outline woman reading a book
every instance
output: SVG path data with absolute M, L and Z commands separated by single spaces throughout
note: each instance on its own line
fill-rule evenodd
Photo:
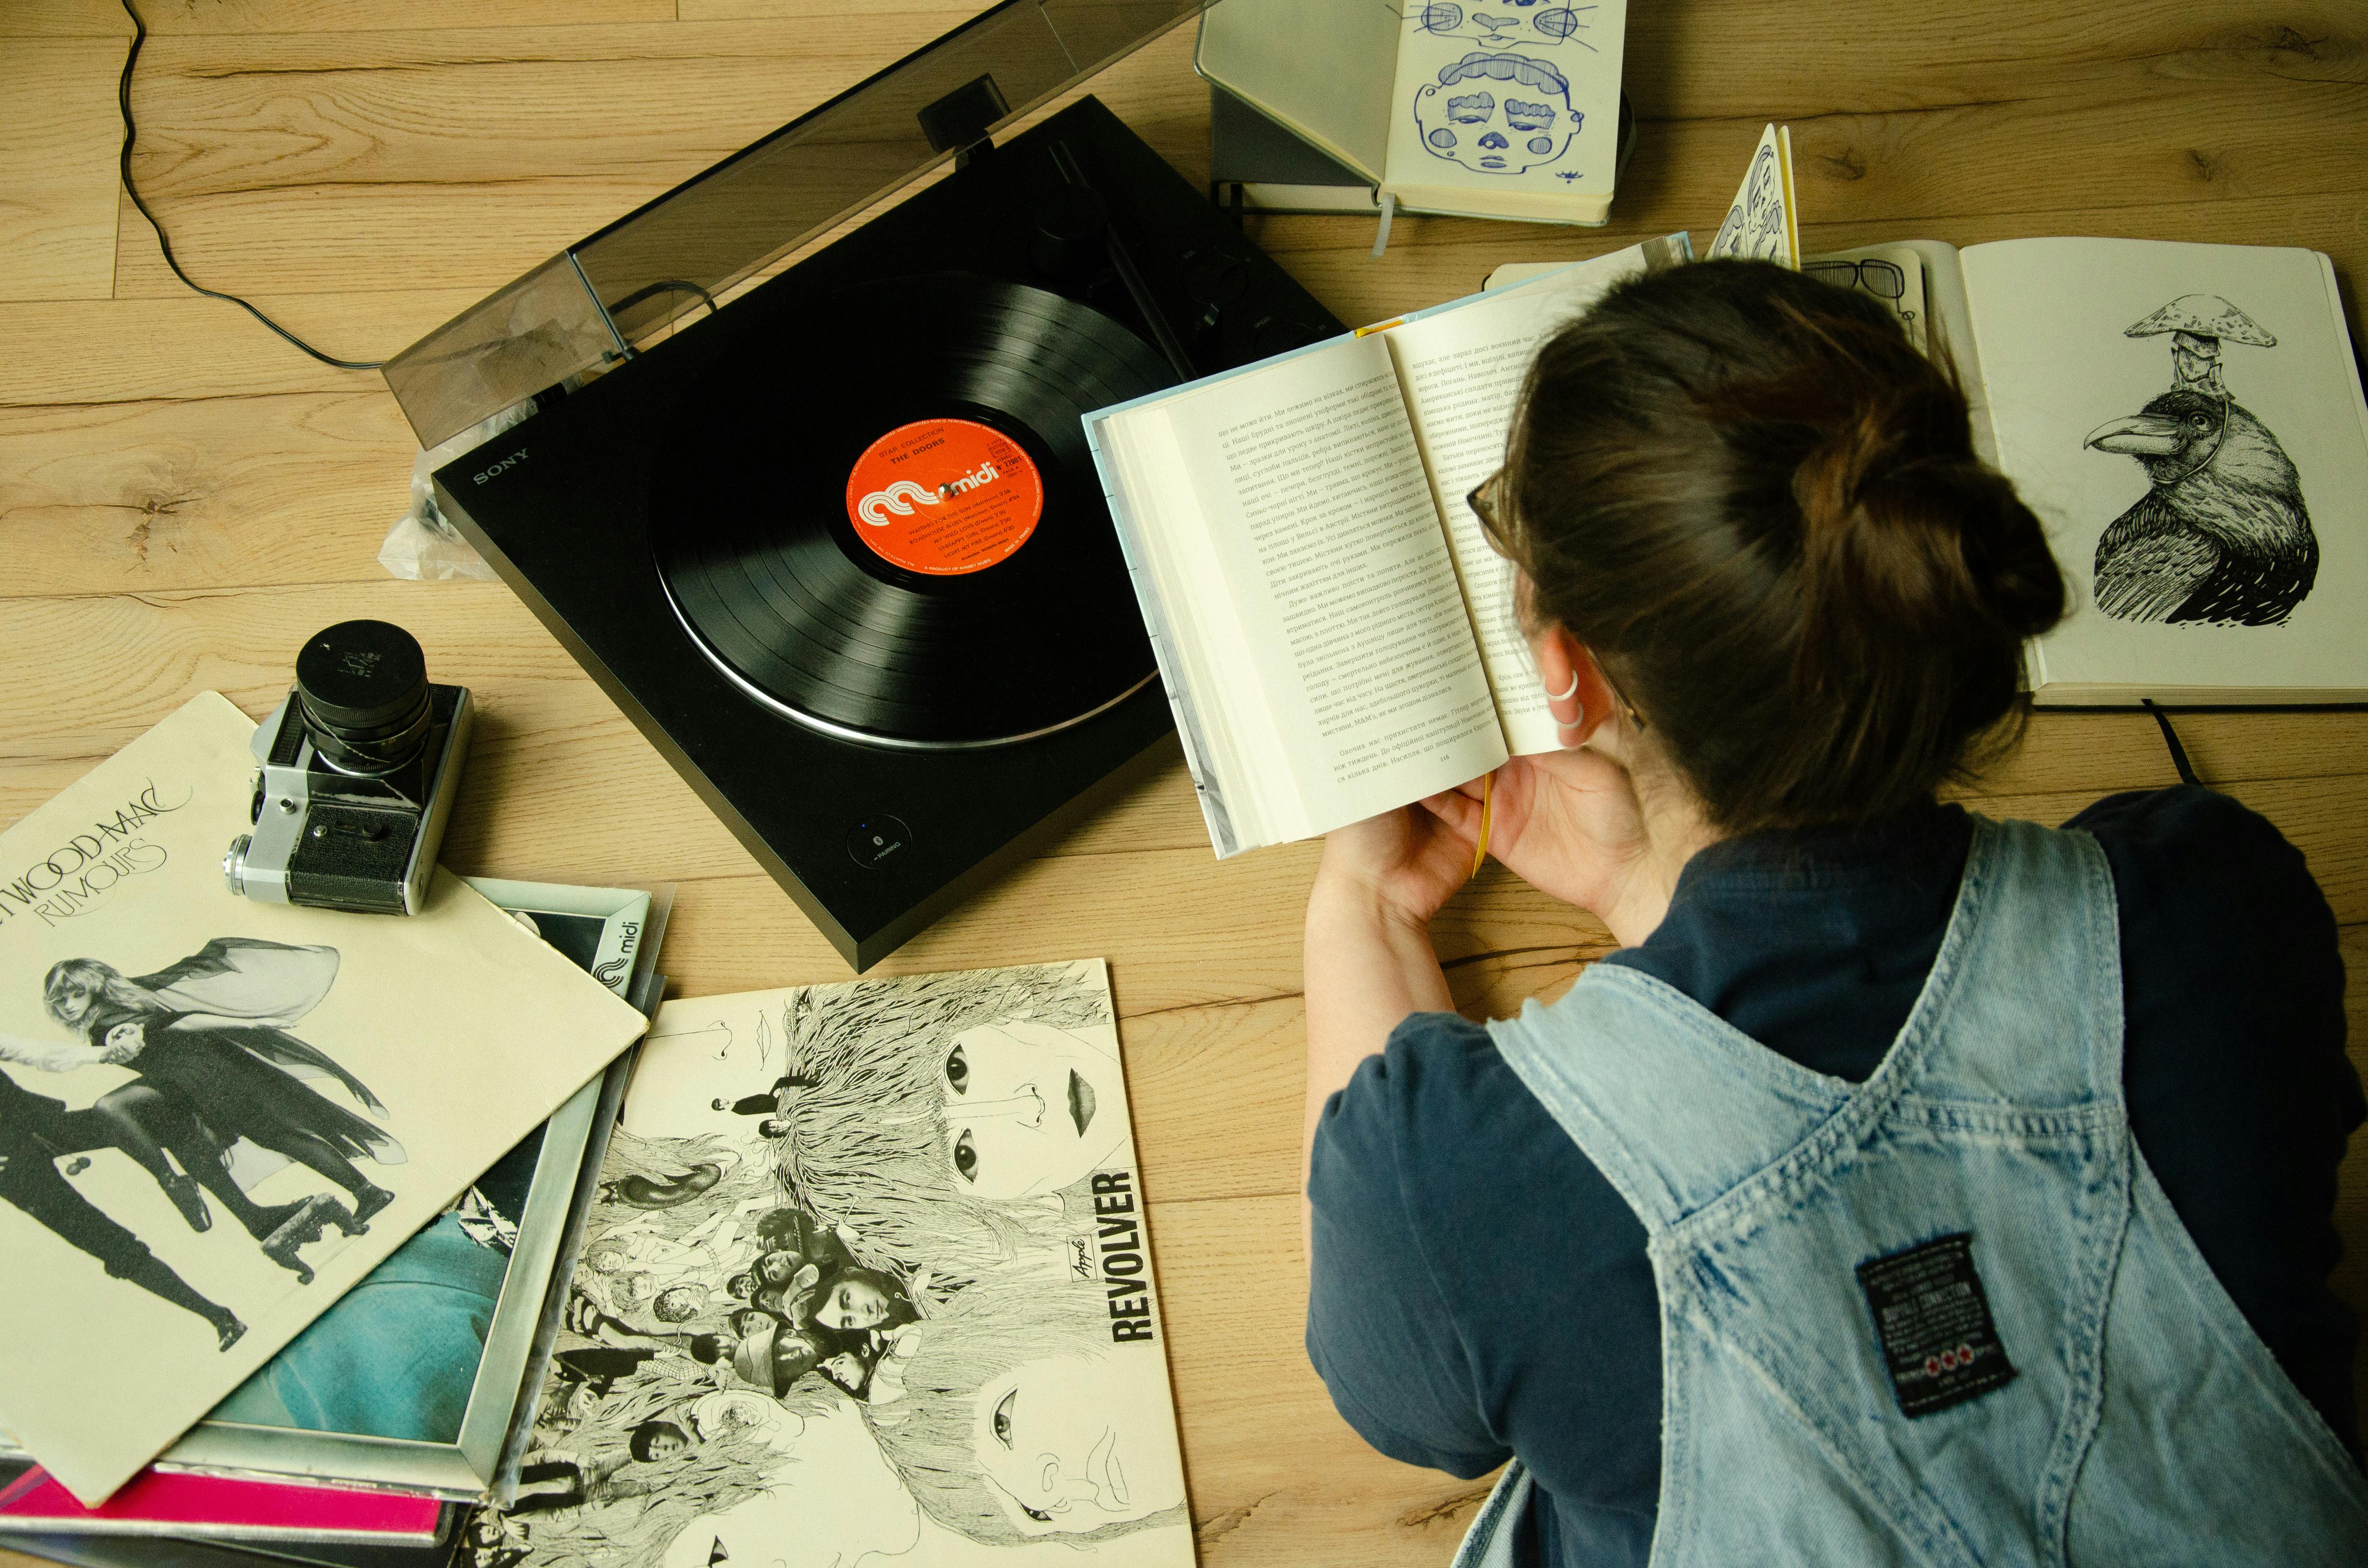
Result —
M 2298 854 L 2260 816 L 2199 787 L 2112 796 L 2055 828 L 1984 820 L 1934 797 L 2011 741 L 2021 646 L 2063 614 L 2065 588 L 2038 520 L 1972 450 L 1963 394 L 1866 301 L 1768 265 L 1714 262 L 1627 282 L 1542 348 L 1517 410 L 1505 468 L 1474 502 L 1523 576 L 1526 628 L 1566 750 L 1513 761 L 1493 778 L 1491 852 L 1541 890 L 1596 914 L 1619 944 L 1559 999 L 1483 1027 L 1460 1018 L 1427 927 L 1472 869 L 1485 816 L 1479 784 L 1330 835 L 1308 912 L 1310 1355 L 1346 1419 L 1385 1453 L 1471 1478 L 1509 1465 L 1458 1561 L 1599 1564 L 2139 1559 L 2171 1542 L 2245 1539 L 2247 1561 L 2368 1561 L 2351 1379 L 2355 1322 L 2328 1289 L 2335 1171 L 2363 1100 L 2343 1051 L 2342 971 L 2331 914 Z

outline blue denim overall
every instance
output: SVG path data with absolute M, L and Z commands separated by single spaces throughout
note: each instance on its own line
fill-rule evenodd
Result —
M 2134 1143 L 2123 1096 L 2122 971 L 2115 897 L 2103 853 L 2088 835 L 1980 821 L 1940 954 L 1908 1019 L 1874 1075 L 1853 1086 L 1770 1052 L 1667 984 L 1620 965 L 1594 965 L 1561 1001 L 1490 1026 L 1502 1056 L 1632 1207 L 1645 1226 L 1662 1312 L 1662 1467 L 1653 1568 L 1776 1564 L 2368 1564 L 2368 1484 L 2215 1280 Z M 1457 1555 L 1458 1568 L 1504 1565 L 1531 1484 L 1518 1459 L 1505 1472 Z

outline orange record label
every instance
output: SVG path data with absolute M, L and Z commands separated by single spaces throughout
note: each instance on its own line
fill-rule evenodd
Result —
M 927 574 L 953 575 L 979 572 L 1009 557 L 1030 537 L 1043 511 L 1043 483 L 1036 466 L 1015 442 L 982 424 L 957 418 L 934 418 L 905 424 L 875 439 L 858 459 L 847 482 L 846 506 L 858 536 L 876 554 L 898 567 Z

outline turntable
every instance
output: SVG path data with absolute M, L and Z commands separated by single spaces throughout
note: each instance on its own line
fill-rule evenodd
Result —
M 1192 0 L 1011 0 L 551 260 L 403 353 L 385 373 L 424 445 L 527 405 L 532 414 L 436 474 L 439 505 L 859 971 L 870 967 L 1004 867 L 1168 755 L 1169 710 L 1078 420 L 1087 411 L 1338 333 L 1341 326 L 1099 102 L 1087 97 L 998 144 L 1001 130 L 1200 8 Z M 945 176 L 722 306 L 714 301 L 882 196 L 951 160 Z

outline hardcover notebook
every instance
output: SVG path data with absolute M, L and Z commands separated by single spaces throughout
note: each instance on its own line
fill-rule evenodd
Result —
M 1377 214 L 1380 210 L 1380 194 L 1372 183 L 1223 89 L 1211 86 L 1211 199 L 1221 207 L 1264 212 Z M 1631 101 L 1623 91 L 1619 99 L 1614 176 L 1623 173 L 1636 143 L 1635 123 Z
M 2066 620 L 2027 649 L 2025 682 L 2039 705 L 2290 704 L 2368 701 L 2368 407 L 2330 258 L 2305 249 L 2110 239 L 2040 238 L 1956 247 L 1918 239 L 1804 259 L 1801 269 L 1881 299 L 1920 348 L 1952 354 L 1969 395 L 1976 449 L 2008 475 L 2046 528 L 2068 589 Z M 1770 128 L 1720 242 L 1737 234 L 1739 254 L 1788 256 L 1751 242 L 1793 231 L 1791 190 L 1789 139 Z M 1489 282 L 1516 283 L 1539 268 L 1500 267 Z
M 10 1263 L 0 1278 L 0 1420 L 79 1500 L 95 1506 L 277 1352 L 643 1033 L 643 1017 L 458 879 L 439 872 L 424 912 L 404 918 L 251 903 L 230 894 L 219 870 L 225 846 L 250 824 L 253 723 L 218 694 L 199 696 L 0 836 L 0 1243 Z
M 1379 196 L 1372 182 L 1222 88 L 1212 85 L 1210 141 L 1212 197 L 1223 207 L 1237 195 L 1243 207 L 1269 211 L 1378 213 Z
M 1361 177 L 1402 210 L 1599 226 L 1607 222 L 1616 177 L 1624 0 L 1497 6 L 1384 0 L 1220 0 L 1203 13 L 1195 64 L 1204 76 Z
M 1085 961 L 678 1000 L 659 1010 L 609 1150 L 514 1505 L 472 1532 L 477 1568 L 660 1568 L 660 1564 L 1042 1562 L 1190 1568 L 1193 1542 L 1162 1343 L 1164 1333 L 1105 966 Z
M 1086 416 L 1085 426 L 1124 548 L 1213 845 L 1220 856 L 1313 835 L 1448 789 L 1560 743 L 1512 604 L 1513 570 L 1491 547 L 1465 497 L 1500 465 L 1512 405 L 1536 345 L 1619 279 L 1690 258 L 1681 233 L 1628 248 L 1502 291 L 1483 294 Z

